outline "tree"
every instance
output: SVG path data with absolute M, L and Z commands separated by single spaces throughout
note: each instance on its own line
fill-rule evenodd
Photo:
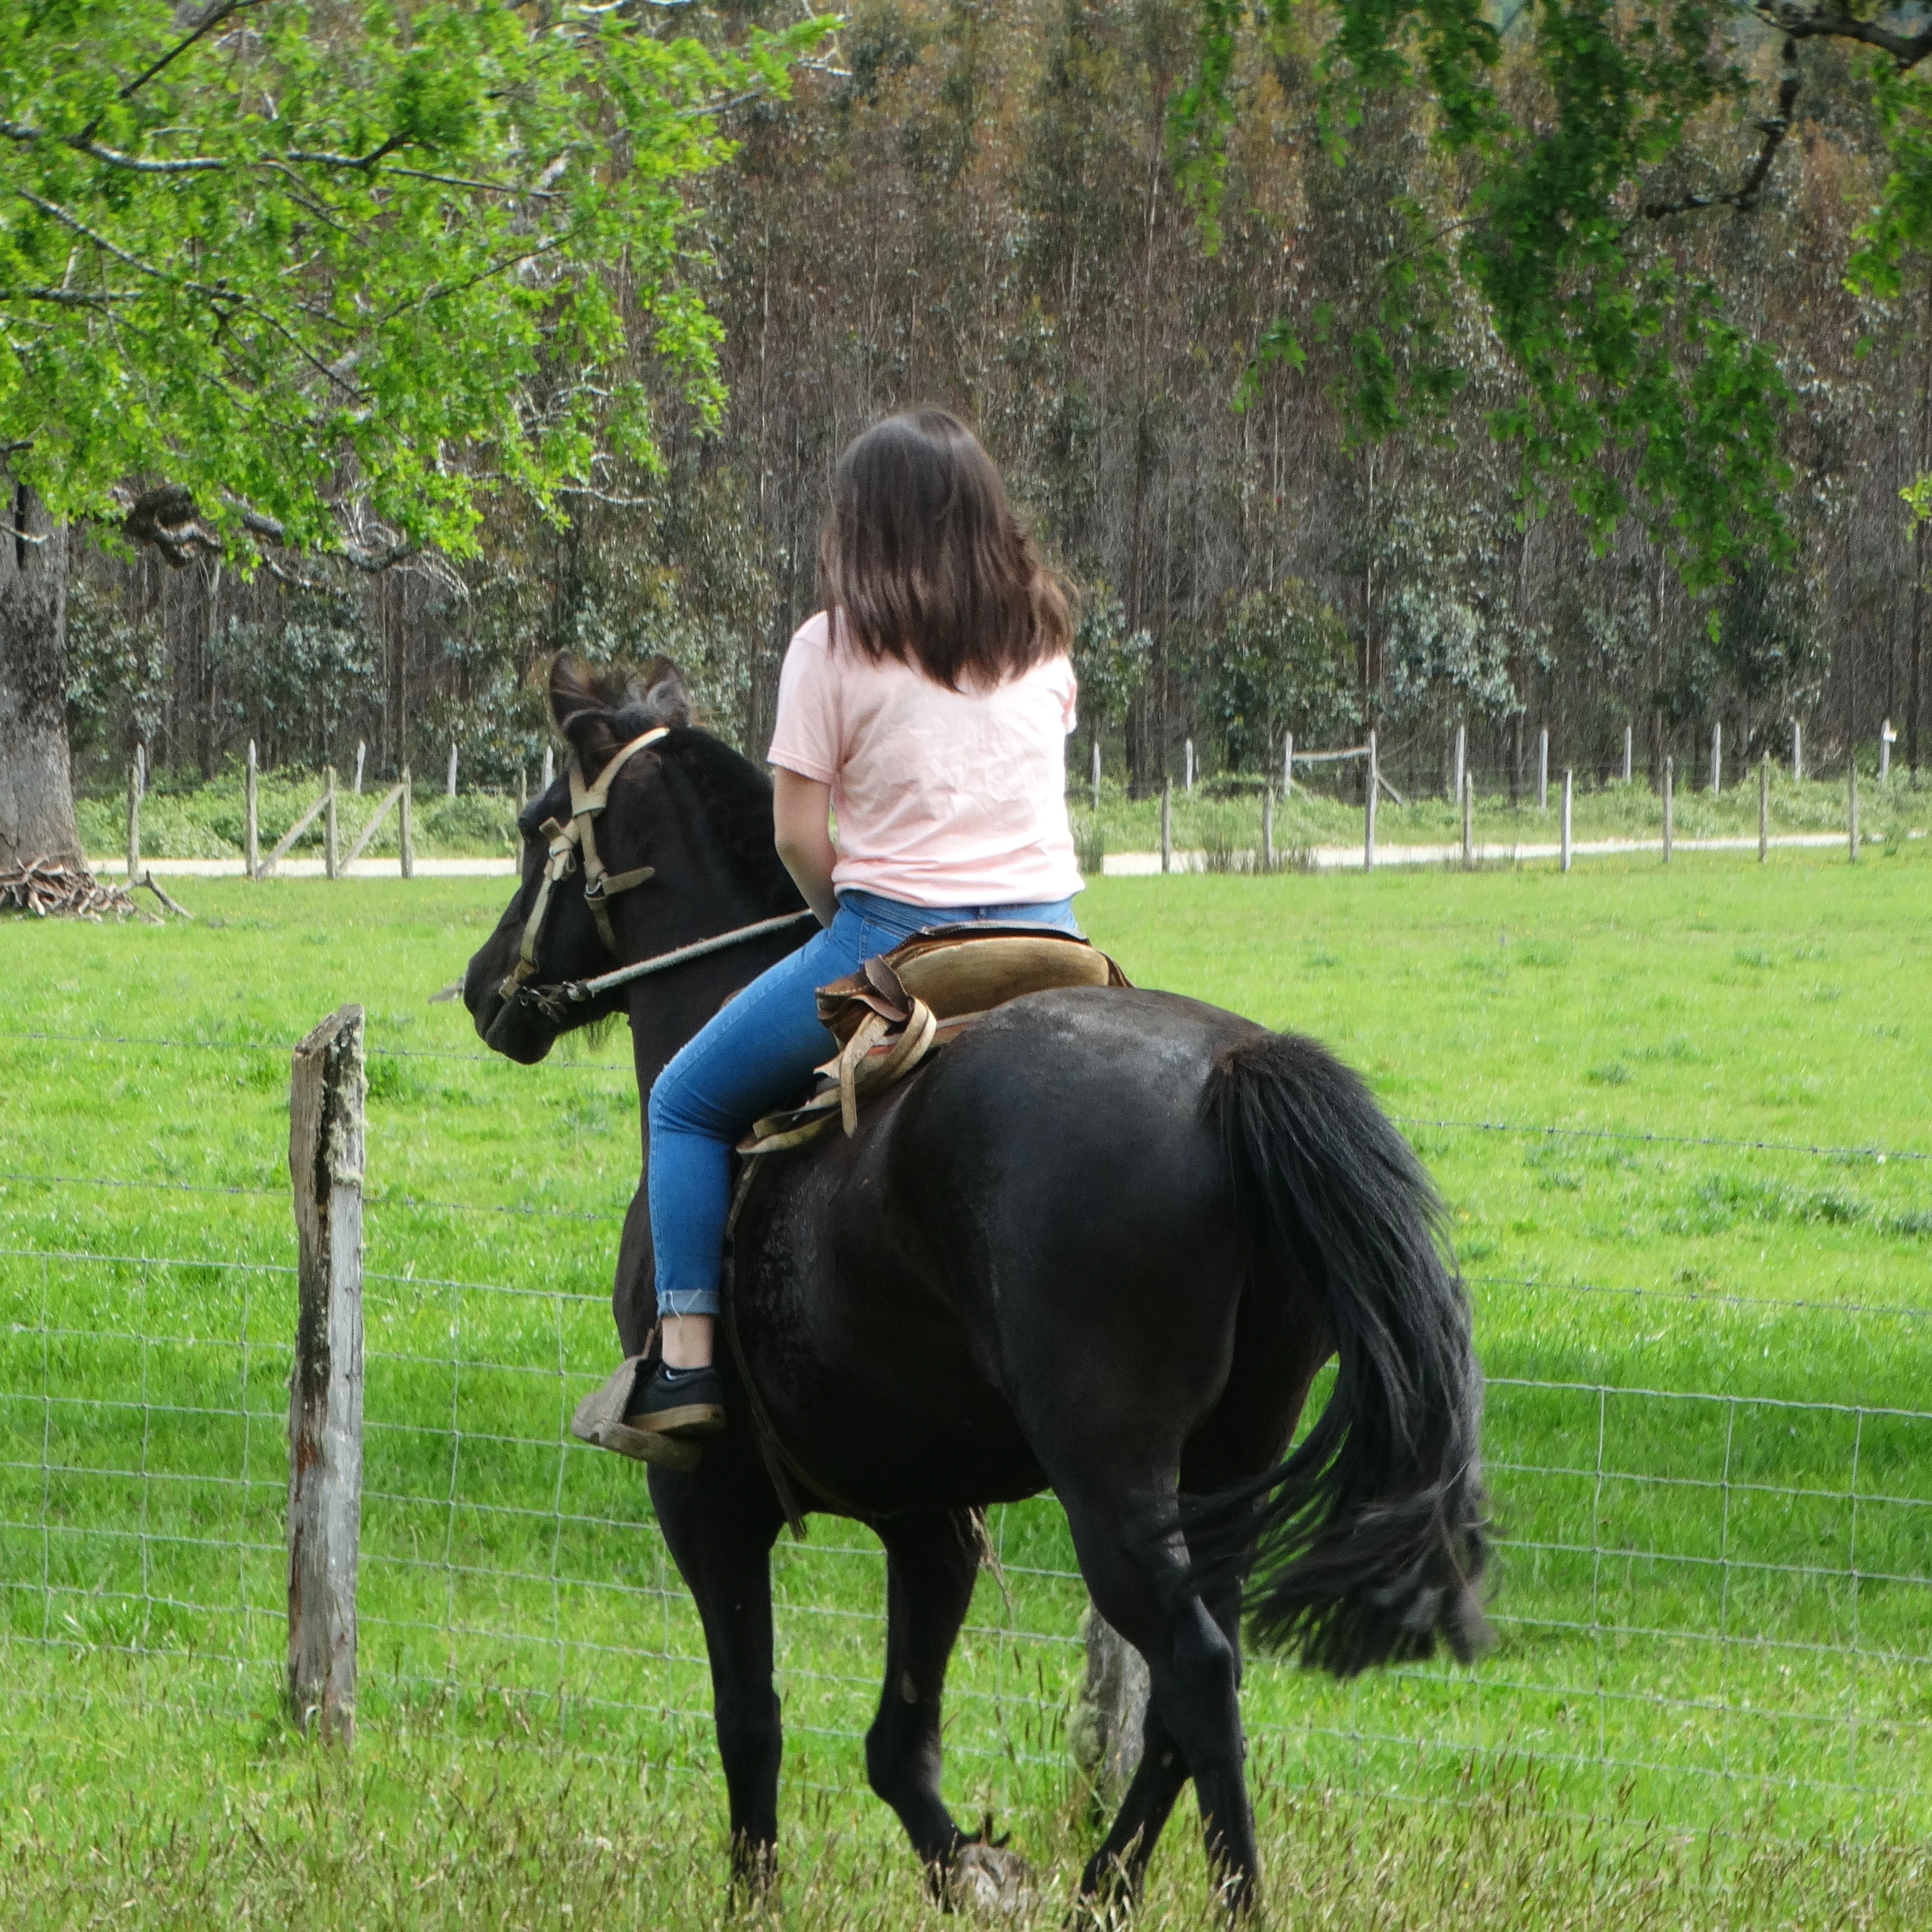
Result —
M 736 48 L 658 36 L 655 18 L 589 2 L 477 7 L 463 0 L 379 0 L 358 10 L 296 0 L 213 0 L 187 19 L 171 0 L 69 0 L 0 10 L 0 450 L 12 472 L 18 542 L 39 542 L 40 526 L 112 518 L 125 536 L 179 562 L 224 554 L 302 580 L 292 558 L 316 550 L 374 572 L 427 546 L 459 557 L 475 549 L 485 500 L 510 488 L 560 514 L 574 498 L 608 493 L 616 465 L 656 461 L 658 424 L 667 394 L 700 421 L 716 417 L 722 394 L 714 365 L 718 332 L 688 273 L 694 255 L 684 190 L 728 152 L 717 110 L 759 93 L 778 93 L 826 23 L 752 32 Z M 0 855 L 72 849 L 58 713 L 39 700 L 64 680 L 60 596 L 5 585 L 0 685 L 15 726 L 0 738 Z M 52 537 L 22 586 L 58 573 L 64 540 Z M 31 789 L 51 786 L 29 816 L 21 802 Z
M 1247 758 L 1270 766 L 1274 748 L 1285 732 L 1293 731 L 1304 745 L 1341 733 L 1360 720 L 1352 698 L 1353 656 L 1341 619 L 1300 580 L 1291 580 L 1272 590 L 1253 593 L 1239 603 L 1208 661 L 1204 710 L 1228 736 L 1230 760 L 1237 767 Z
M 1522 486 L 1533 503 L 1560 490 L 1603 540 L 1627 513 L 1643 515 L 1693 589 L 1710 586 L 1762 550 L 1781 565 L 1793 554 L 1780 495 L 1788 476 L 1779 436 L 1791 393 L 1771 346 L 1736 316 L 1720 274 L 1692 266 L 1683 232 L 1708 210 L 1754 214 L 1762 202 L 1802 87 L 1802 44 L 1835 40 L 1874 50 L 1867 75 L 1896 164 L 1848 269 L 1880 290 L 1895 283 L 1904 256 L 1932 238 L 1932 32 L 1920 7 L 1852 8 L 1840 0 L 1758 0 L 1753 17 L 1722 0 L 1546 0 L 1512 16 L 1534 69 L 1528 86 L 1500 84 L 1505 39 L 1485 0 L 1341 0 L 1318 13 L 1289 0 L 1262 0 L 1263 40 L 1273 48 L 1316 40 L 1328 134 L 1340 146 L 1376 97 L 1412 90 L 1430 102 L 1436 146 L 1462 164 L 1461 202 L 1446 222 L 1414 202 L 1395 208 L 1373 316 L 1353 332 L 1349 401 L 1357 423 L 1378 434 L 1440 414 L 1466 375 L 1447 326 L 1458 278 L 1478 292 L 1523 385 L 1519 400 L 1492 412 L 1490 426 L 1520 450 Z M 1237 59 L 1246 8 L 1235 0 L 1198 0 L 1198 76 L 1178 106 L 1174 130 L 1210 246 L 1216 238 L 1223 149 L 1238 109 Z M 1717 112 L 1749 122 L 1747 148 L 1729 180 L 1707 178 L 1692 136 Z M 1296 362 L 1304 352 L 1293 329 L 1282 321 L 1262 334 L 1257 360 Z M 1768 112 L 1753 112 L 1766 91 L 1759 54 L 1780 46 Z M 1912 494 L 1920 509 L 1932 503 L 1932 482 L 1922 477 Z

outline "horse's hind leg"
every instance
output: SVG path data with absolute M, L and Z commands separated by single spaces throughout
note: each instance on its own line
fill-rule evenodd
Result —
M 874 1790 L 898 1814 L 921 1860 L 938 1875 L 949 1867 L 964 1839 L 940 1796 L 941 1696 L 948 1660 L 972 1598 L 979 1560 L 979 1544 L 968 1512 L 955 1510 L 896 1514 L 876 1525 L 887 1556 L 888 1608 L 887 1661 L 879 1709 L 866 1739 L 868 1772 Z
M 1186 1775 L 1194 1778 L 1209 1862 L 1230 1910 L 1243 1912 L 1255 1904 L 1258 1858 L 1243 1764 L 1244 1752 L 1238 1704 L 1239 1649 L 1200 1597 L 1186 1588 L 1188 1558 L 1172 1487 L 1100 1492 L 1058 1484 L 1082 1570 L 1097 1608 L 1148 1662 L 1152 1700 Z M 1145 1784 L 1138 1774 L 1128 1798 L 1146 1814 L 1137 1846 L 1131 1828 L 1114 1849 L 1130 1878 L 1142 1866 L 1179 1786 L 1173 1763 L 1149 1763 Z M 1084 1892 L 1106 1883 L 1108 1867 L 1096 1858 L 1083 1881 Z
M 1144 1719 L 1142 1756 L 1107 1837 L 1085 1868 L 1079 1888 L 1082 1898 L 1112 1897 L 1130 1905 L 1138 1900 L 1149 1860 L 1190 1770 L 1184 1756 L 1167 1726 L 1157 1701 L 1150 1697 Z M 1239 1582 L 1226 1582 L 1203 1594 L 1211 1616 L 1235 1651 L 1238 1684 L 1239 1669 Z

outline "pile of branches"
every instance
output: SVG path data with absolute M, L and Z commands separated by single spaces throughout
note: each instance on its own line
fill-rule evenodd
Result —
M 23 866 L 0 868 L 0 911 L 19 910 L 44 918 L 50 916 L 100 919 L 106 913 L 122 919 L 131 914 L 158 924 L 158 916 L 137 906 L 126 889 L 98 882 L 85 868 L 54 860 L 38 860 Z

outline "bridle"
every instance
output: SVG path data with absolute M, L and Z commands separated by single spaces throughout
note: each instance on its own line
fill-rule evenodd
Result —
M 606 950 L 615 958 L 619 950 L 608 912 L 609 899 L 653 878 L 656 868 L 648 866 L 616 874 L 607 871 L 597 850 L 593 823 L 607 807 L 610 788 L 620 771 L 634 754 L 668 735 L 668 726 L 649 730 L 620 748 L 604 766 L 593 784 L 584 784 L 580 761 L 573 755 L 568 771 L 572 816 L 567 827 L 554 817 L 546 819 L 540 829 L 548 841 L 548 855 L 535 903 L 524 926 L 516 964 L 500 984 L 500 996 L 508 1000 L 536 974 L 538 952 L 556 886 L 574 870 L 580 850 L 585 880 L 584 897 Z
M 533 1004 L 559 1025 L 568 1019 L 569 1005 L 586 1002 L 615 986 L 817 917 L 809 909 L 754 922 L 584 981 L 566 981 L 550 986 L 529 985 L 538 970 L 538 954 L 556 886 L 574 871 L 580 851 L 585 879 L 584 897 L 604 946 L 614 958 L 619 950 L 608 912 L 609 899 L 655 877 L 655 867 L 646 866 L 615 874 L 607 871 L 597 850 L 593 821 L 605 810 L 611 785 L 631 757 L 668 735 L 668 727 L 648 730 L 620 748 L 589 786 L 584 783 L 580 762 L 574 756 L 568 769 L 572 815 L 567 827 L 551 817 L 540 828 L 548 841 L 548 854 L 537 896 L 524 926 L 515 965 L 500 983 L 500 998 Z

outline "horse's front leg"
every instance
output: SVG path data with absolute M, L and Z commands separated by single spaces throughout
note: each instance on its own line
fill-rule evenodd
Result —
M 650 1474 L 650 1491 L 668 1544 L 697 1605 L 704 1626 L 712 1676 L 716 1732 L 728 1791 L 734 1889 L 765 1890 L 775 1875 L 778 1790 L 782 1748 L 779 1703 L 772 1683 L 773 1641 L 769 1557 L 782 1516 L 761 1470 L 746 1466 L 734 1442 L 712 1444 L 698 1472 L 680 1475 L 653 1466 Z

